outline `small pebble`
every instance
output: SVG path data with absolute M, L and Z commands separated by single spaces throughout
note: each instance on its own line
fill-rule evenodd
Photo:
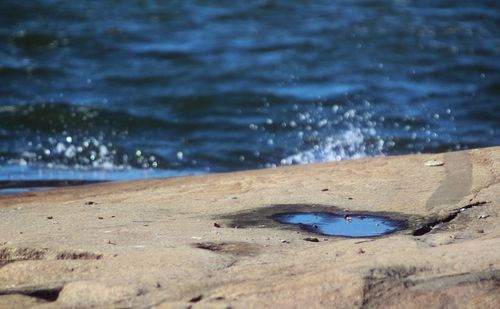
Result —
M 50 220 L 51 219 L 53 219 L 53 216 L 47 216 L 46 218 Z
M 216 228 L 220 228 L 221 226 L 219 223 L 215 222 L 214 222 L 213 226 Z
M 194 303 L 201 301 L 203 299 L 203 295 L 200 294 L 200 295 L 194 297 L 189 300 L 189 302 Z
M 432 167 L 441 166 L 445 165 L 443 161 L 435 160 L 434 159 L 432 160 L 426 161 L 424 164 L 424 165 Z
M 482 215 L 478 216 L 478 219 L 484 219 L 490 217 L 490 215 L 486 214 L 480 214 Z
M 318 238 L 308 237 L 303 239 L 306 241 L 313 242 L 319 242 L 319 239 Z

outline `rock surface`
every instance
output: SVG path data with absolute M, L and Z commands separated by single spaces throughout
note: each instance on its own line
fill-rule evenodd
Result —
M 414 308 L 431 307 L 498 308 L 500 301 L 500 147 L 452 153 L 378 158 L 222 174 L 101 184 L 0 197 L 0 308 L 86 308 L 90 307 L 111 308 L 137 307 L 158 308 L 325 307 Z M 408 229 L 378 238 L 340 238 L 311 234 L 295 226 L 276 223 L 268 216 L 285 210 L 382 214 L 408 222 Z M 429 160 L 443 161 L 442 166 L 426 166 Z M 307 242 L 305 238 L 318 238 Z

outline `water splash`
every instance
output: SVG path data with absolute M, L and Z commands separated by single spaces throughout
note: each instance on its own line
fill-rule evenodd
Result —
M 357 159 L 371 155 L 382 155 L 384 142 L 381 138 L 377 141 L 375 147 L 367 147 L 372 149 L 368 153 L 365 136 L 360 128 L 353 128 L 334 136 L 328 136 L 321 144 L 313 146 L 312 148 L 289 156 L 281 160 L 281 165 L 302 164 L 335 161 L 350 159 Z

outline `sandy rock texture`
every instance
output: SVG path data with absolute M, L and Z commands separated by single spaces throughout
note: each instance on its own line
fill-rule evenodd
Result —
M 358 308 L 499 308 L 500 301 L 500 147 L 440 154 L 373 158 L 350 161 L 178 178 L 110 183 L 0 197 L 0 308 L 278 308 Z M 347 214 L 357 213 L 385 215 L 405 222 L 406 228 L 393 234 L 371 238 L 346 238 L 322 236 L 301 230 L 299 226 L 279 224 L 268 217 L 282 211 L 312 211 L 316 210 Z M 317 242 L 305 241 L 306 237 L 317 238 Z

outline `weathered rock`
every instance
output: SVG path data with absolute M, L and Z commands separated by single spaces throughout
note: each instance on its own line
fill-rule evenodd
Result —
M 213 307 L 331 307 L 340 308 L 365 307 L 413 308 L 432 307 L 497 308 L 500 301 L 500 147 L 453 153 L 378 158 L 222 174 L 154 180 L 109 183 L 0 197 L 0 308 L 22 308 L 32 306 L 44 308 L 131 307 L 183 308 L 188 306 Z M 327 237 L 309 233 L 294 225 L 279 224 L 269 217 L 278 211 L 331 211 L 341 214 L 380 214 L 407 222 L 406 229 L 386 236 L 364 239 Z M 441 167 L 427 168 L 424 164 L 431 159 L 443 162 Z M 318 238 L 318 242 L 303 241 L 304 238 Z

